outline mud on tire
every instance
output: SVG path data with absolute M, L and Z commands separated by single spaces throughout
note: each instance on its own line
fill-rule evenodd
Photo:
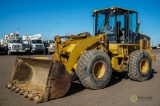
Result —
M 129 65 L 128 75 L 131 80 L 142 81 L 148 80 L 150 77 L 152 73 L 152 61 L 150 56 L 147 52 L 138 50 L 136 51 L 135 51 L 130 54 Z
M 77 64 L 76 73 L 76 74 L 78 77 L 83 86 L 90 89 L 101 89 L 105 87 L 108 83 L 111 77 L 112 71 L 110 59 L 108 55 L 104 52 L 99 50 L 90 50 L 88 51 L 83 53 L 79 59 Z

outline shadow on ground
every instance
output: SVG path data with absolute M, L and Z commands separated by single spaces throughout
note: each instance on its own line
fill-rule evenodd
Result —
M 118 72 L 120 73 L 116 72 L 114 74 L 113 72 L 111 79 L 106 87 L 106 88 L 109 87 L 113 86 L 118 83 L 122 81 L 123 79 L 128 80 L 129 78 L 127 74 L 127 72 Z M 82 91 L 86 89 L 79 81 L 78 78 L 77 80 L 72 82 L 71 86 L 68 92 L 65 96 L 65 97 L 73 95 Z M 148 79 L 151 79 L 155 76 L 153 75 L 157 73 L 153 68 L 152 70 L 152 74 L 150 78 Z
M 75 94 L 84 90 L 85 89 L 87 89 L 77 80 L 72 82 L 70 90 L 68 92 L 65 97 Z
M 152 71 L 152 73 L 149 79 L 149 80 L 153 78 L 155 73 L 156 74 L 157 74 L 157 70 L 156 72 L 153 68 Z
M 65 97 L 75 94 L 82 91 L 86 89 L 79 81 L 80 80 L 75 80 L 77 81 L 73 81 L 71 87 L 69 91 L 66 95 Z M 121 79 L 128 79 L 128 77 L 126 75 L 128 74 L 124 73 L 117 73 L 113 75 L 112 75 L 111 79 L 107 86 L 108 87 L 112 86 L 120 82 L 121 81 L 123 80 Z

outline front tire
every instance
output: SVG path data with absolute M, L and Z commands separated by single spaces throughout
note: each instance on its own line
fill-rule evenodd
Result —
M 152 73 L 152 61 L 150 56 L 147 52 L 138 50 L 136 51 L 135 51 L 130 54 L 129 69 L 128 75 L 131 80 L 142 81 L 148 80 L 150 77 Z
M 91 51 L 84 52 L 81 56 L 78 61 L 76 70 L 76 74 L 78 77 L 83 86 L 87 87 L 85 88 L 94 89 L 101 89 L 105 87 L 108 83 L 111 77 L 112 71 L 110 59 L 108 55 L 104 52 L 99 50 L 89 50 Z

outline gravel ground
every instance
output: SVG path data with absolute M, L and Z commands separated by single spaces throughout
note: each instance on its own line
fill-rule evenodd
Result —
M 65 97 L 49 101 L 44 103 L 38 104 L 40 106 L 92 106 L 113 106 L 111 105 L 118 106 L 160 106 L 160 71 L 159 73 L 160 67 L 160 50 L 153 50 L 152 53 L 156 54 L 157 60 L 157 61 L 153 63 L 153 67 L 154 73 L 152 77 L 148 80 L 143 82 L 138 82 L 129 80 L 127 77 L 112 77 L 112 78 L 107 87 L 101 90 L 91 90 L 84 88 L 81 84 L 77 82 L 73 82 L 71 87 L 70 90 Z M 20 96 L 12 91 L 9 90 L 4 87 L 10 79 L 14 64 L 17 55 L 8 56 L 2 55 L 0 57 L 0 106 L 31 106 L 38 105 L 33 102 L 35 101 L 30 101 L 22 96 Z M 131 95 L 134 98 L 133 94 L 136 97 L 138 97 L 138 100 L 134 102 L 133 100 L 131 103 L 130 99 Z M 44 55 L 47 56 L 52 56 L 50 55 Z M 33 55 L 36 56 L 38 55 Z

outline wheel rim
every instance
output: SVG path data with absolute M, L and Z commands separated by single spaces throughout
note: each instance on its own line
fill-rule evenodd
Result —
M 141 59 L 140 66 L 140 70 L 142 74 L 144 74 L 148 73 L 149 63 L 147 59 L 143 59 L 142 61 Z
M 98 61 L 93 65 L 92 72 L 93 76 L 97 79 L 99 79 L 103 78 L 106 72 L 106 66 L 104 62 L 102 61 Z

